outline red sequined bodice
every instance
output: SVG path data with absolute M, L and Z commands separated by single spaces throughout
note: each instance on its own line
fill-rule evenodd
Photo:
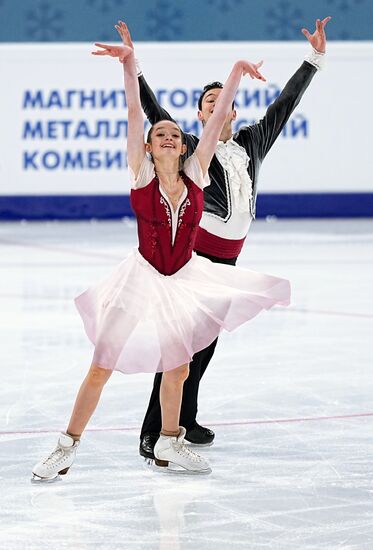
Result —
M 203 191 L 182 172 L 182 177 L 187 189 L 187 194 L 179 209 L 177 221 L 177 228 L 174 243 L 172 243 L 172 225 L 171 204 L 160 192 L 158 179 L 156 177 L 145 187 L 131 190 L 131 205 L 137 217 L 139 245 L 139 253 L 158 271 L 164 275 L 172 275 L 187 263 L 191 257 L 196 237 L 196 233 L 202 214 L 204 203 Z

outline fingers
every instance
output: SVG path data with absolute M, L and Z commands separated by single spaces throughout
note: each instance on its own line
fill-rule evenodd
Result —
M 123 36 L 125 36 L 127 33 L 128 35 L 128 30 L 126 26 L 122 21 L 118 21 L 118 24 L 115 25 L 115 27 L 120 35 Z
M 124 35 L 123 37 L 123 33 L 121 27 L 119 25 L 115 25 L 115 28 L 119 34 L 122 39 L 123 39 Z
M 255 78 L 259 79 L 260 80 L 265 82 L 266 80 L 266 78 L 258 71 L 257 70 L 254 74 Z
M 106 49 L 107 50 L 109 50 L 114 47 L 106 44 L 100 43 L 95 43 L 95 46 Z
M 311 37 L 311 36 L 310 32 L 307 29 L 303 28 L 302 27 L 301 31 L 305 36 L 309 41 Z
M 127 25 L 121 20 L 118 20 L 118 24 L 121 28 L 123 30 L 129 32 L 128 29 Z
M 116 48 L 113 46 L 108 45 L 100 43 L 95 43 L 95 47 L 96 46 L 103 49 L 100 50 L 92 51 L 92 55 L 101 56 L 103 56 L 108 55 L 113 56 Z
M 250 72 L 245 74 L 249 74 L 249 75 L 251 79 L 256 79 L 260 80 L 264 82 L 266 82 L 266 78 L 258 72 L 254 72 L 252 73 Z
M 129 30 L 127 26 L 123 21 L 119 20 L 118 22 L 119 26 L 120 27 L 123 34 L 127 37 L 130 42 L 131 38 Z
M 256 79 L 266 82 L 266 79 L 262 74 L 255 70 L 245 70 L 243 73 L 243 75 L 249 75 L 251 79 Z
M 316 21 L 315 28 L 316 26 L 315 32 L 318 33 L 323 34 L 325 25 L 331 20 L 331 16 L 328 16 L 322 20 L 318 19 Z M 301 31 L 308 40 L 310 40 L 312 36 L 309 31 L 306 28 L 302 28 Z
M 243 76 L 248 74 L 249 75 L 251 79 L 257 79 L 265 82 L 266 80 L 264 76 L 259 72 L 258 68 L 262 66 L 263 62 L 263 60 L 259 61 L 261 62 L 255 63 L 257 64 L 245 61 L 243 63 L 243 70 L 242 74 Z
M 264 81 L 266 81 L 266 79 L 257 69 L 263 65 L 263 60 L 261 60 L 261 61 L 253 65 L 254 67 L 254 74 L 257 79 Z
M 119 34 L 122 40 L 123 44 L 128 46 L 132 48 L 133 50 L 133 45 L 131 37 L 129 30 L 127 26 L 123 21 L 119 20 L 117 24 L 116 23 L 115 28 Z

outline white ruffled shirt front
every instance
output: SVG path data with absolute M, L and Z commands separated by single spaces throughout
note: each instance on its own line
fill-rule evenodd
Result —
M 232 202 L 232 210 L 230 218 L 225 222 L 212 214 L 204 212 L 200 224 L 206 231 L 223 238 L 237 240 L 245 237 L 252 221 L 252 202 L 253 198 L 252 187 L 252 182 L 247 170 L 250 159 L 244 148 L 234 141 L 232 136 L 227 142 L 219 141 L 215 153 L 220 163 L 226 172 L 225 176 L 226 178 L 227 192 Z
M 226 143 L 219 140 L 215 153 L 220 163 L 227 172 L 232 193 L 235 208 L 241 213 L 250 212 L 250 203 L 252 199 L 252 182 L 247 170 L 248 165 L 250 160 L 244 148 L 234 141 L 232 136 Z

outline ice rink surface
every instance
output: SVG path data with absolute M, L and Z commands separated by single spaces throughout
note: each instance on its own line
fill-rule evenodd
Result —
M 215 445 L 202 451 L 214 468 L 210 476 L 179 476 L 154 472 L 138 456 L 138 434 L 152 384 L 152 376 L 114 373 L 79 448 L 77 461 L 64 479 L 52 484 L 30 484 L 32 466 L 54 448 L 59 431 L 66 428 L 75 395 L 89 365 L 92 351 L 72 299 L 105 275 L 136 245 L 136 229 L 133 221 L 77 223 L 12 223 L 0 225 L 1 269 L 0 316 L 2 359 L 1 365 L 0 412 L 1 550 L 20 549 L 230 550 L 373 549 L 373 220 L 254 222 L 238 265 L 291 279 L 292 306 L 266 312 L 232 334 L 222 335 L 214 359 L 201 383 L 199 421 L 216 431 Z

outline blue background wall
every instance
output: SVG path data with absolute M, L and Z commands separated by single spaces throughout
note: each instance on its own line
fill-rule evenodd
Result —
M 120 17 L 128 23 L 135 41 L 196 41 L 249 40 L 258 41 L 283 40 L 288 41 L 305 40 L 299 29 L 306 27 L 313 33 L 315 19 L 331 15 L 333 19 L 327 30 L 327 40 L 373 40 L 373 0 L 128 0 L 0 0 L 0 42 L 87 42 L 119 40 L 113 25 Z M 39 219 L 61 217 L 73 218 L 96 217 L 120 217 L 130 212 L 128 201 L 123 205 L 123 197 L 58 197 L 12 197 L 2 196 L 0 202 L 0 219 L 17 219 L 25 217 Z M 282 195 L 264 195 L 259 198 L 258 211 L 259 217 L 274 213 L 280 216 L 321 216 L 371 216 L 373 212 L 373 193 L 363 195 L 342 193 L 323 196 L 322 202 L 318 194 L 295 195 L 287 198 Z M 281 210 L 285 203 L 287 207 L 286 213 Z
M 113 25 L 119 17 L 125 19 L 136 41 L 269 40 L 302 40 L 300 28 L 306 26 L 311 30 L 317 17 L 333 16 L 333 23 L 328 26 L 328 40 L 371 40 L 373 36 L 373 0 L 367 0 L 171 0 L 0 0 L 0 42 L 40 41 L 93 41 L 118 39 Z

